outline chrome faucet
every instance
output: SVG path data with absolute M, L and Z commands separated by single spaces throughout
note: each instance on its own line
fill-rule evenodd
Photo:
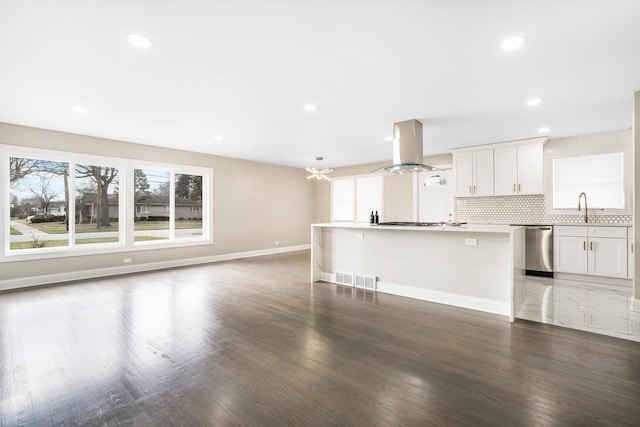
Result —
M 578 206 L 578 211 L 582 210 L 581 209 L 581 199 L 584 194 L 584 206 L 585 210 L 584 217 L 584 223 L 588 223 L 587 196 L 585 192 L 581 192 L 579 195 Z

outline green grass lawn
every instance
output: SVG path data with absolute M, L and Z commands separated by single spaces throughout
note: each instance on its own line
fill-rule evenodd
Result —
M 10 227 L 10 235 L 22 235 L 22 233 L 15 229 L 16 228 Z
M 29 226 L 50 234 L 63 234 L 67 233 L 66 224 L 58 222 L 52 222 L 48 223 L 28 223 Z M 103 232 L 117 232 L 119 229 L 119 223 L 113 221 L 109 227 L 103 226 L 98 229 L 95 224 L 76 224 L 76 233 Z M 169 229 L 169 221 L 136 221 L 134 228 L 135 231 L 155 230 L 165 230 Z M 190 220 L 178 220 L 175 224 L 175 229 L 202 229 L 202 221 Z
M 107 237 L 105 238 L 77 239 L 76 241 L 76 245 L 119 242 L 117 237 Z M 26 242 L 12 242 L 10 245 L 10 250 L 33 249 L 33 243 L 30 241 Z M 53 247 L 68 246 L 68 240 L 49 240 L 47 241 L 40 241 L 44 243 L 43 247 Z M 135 237 L 135 241 L 165 240 L 168 239 L 162 237 L 144 236 Z
M 26 242 L 10 242 L 10 250 L 27 249 L 33 249 L 33 245 L 31 241 Z M 49 240 L 51 241 L 46 241 L 44 247 L 53 247 L 68 246 L 68 240 Z

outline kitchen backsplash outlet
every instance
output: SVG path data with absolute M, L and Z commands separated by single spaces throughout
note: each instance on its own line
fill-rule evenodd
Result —
M 530 223 L 544 223 L 553 224 L 574 223 L 583 221 L 583 215 L 577 211 L 575 215 L 547 215 L 544 195 L 525 195 L 523 196 L 504 196 L 484 197 L 456 198 L 455 209 L 455 220 L 473 223 L 502 223 L 506 224 L 515 223 L 521 224 Z M 609 224 L 632 225 L 632 215 L 599 215 L 589 212 L 589 222 L 596 224 Z

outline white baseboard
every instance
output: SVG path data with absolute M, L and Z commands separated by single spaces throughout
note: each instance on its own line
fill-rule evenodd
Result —
M 377 281 L 377 291 L 390 294 L 443 304 L 485 312 L 507 316 L 511 316 L 511 308 L 509 303 L 490 300 L 474 297 L 405 286 L 387 282 Z M 320 280 L 331 283 L 335 283 L 335 274 L 321 272 Z
M 411 298 L 475 310 L 507 316 L 510 316 L 511 310 L 509 303 L 462 295 L 411 287 L 385 282 L 378 282 L 378 291 Z
M 26 277 L 12 279 L 0 280 L 0 291 L 72 281 L 132 273 L 136 273 L 155 270 L 208 263 L 229 260 L 267 255 L 297 251 L 310 249 L 310 244 L 301 245 L 260 250 L 223 254 L 205 257 L 184 259 L 114 267 L 95 269 Z

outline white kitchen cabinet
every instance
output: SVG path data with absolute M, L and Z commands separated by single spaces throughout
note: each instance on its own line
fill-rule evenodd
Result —
M 609 291 L 588 289 L 577 286 L 564 286 L 556 285 L 554 291 L 554 321 L 557 325 L 598 332 L 611 332 L 619 334 L 629 334 L 628 313 L 629 296 Z
M 562 236 L 554 235 L 554 271 L 559 272 L 577 274 L 588 274 L 587 264 L 588 258 L 586 248 L 586 237 L 572 236 Z
M 495 195 L 512 195 L 543 194 L 543 142 L 536 142 L 520 145 L 496 147 L 494 150 L 494 181 Z
M 607 238 L 589 238 L 588 243 L 589 248 L 588 252 L 588 274 L 592 275 L 610 277 L 623 278 L 627 278 L 627 262 L 628 258 L 627 243 L 627 239 Z
M 561 273 L 583 274 L 588 275 L 621 278 L 627 278 L 628 248 L 626 227 L 616 227 L 556 226 L 554 230 L 554 271 Z
M 453 152 L 454 164 L 454 168 L 456 175 L 456 195 L 460 197 L 483 196 L 490 196 L 494 194 L 493 149 L 485 149 L 481 150 Z

